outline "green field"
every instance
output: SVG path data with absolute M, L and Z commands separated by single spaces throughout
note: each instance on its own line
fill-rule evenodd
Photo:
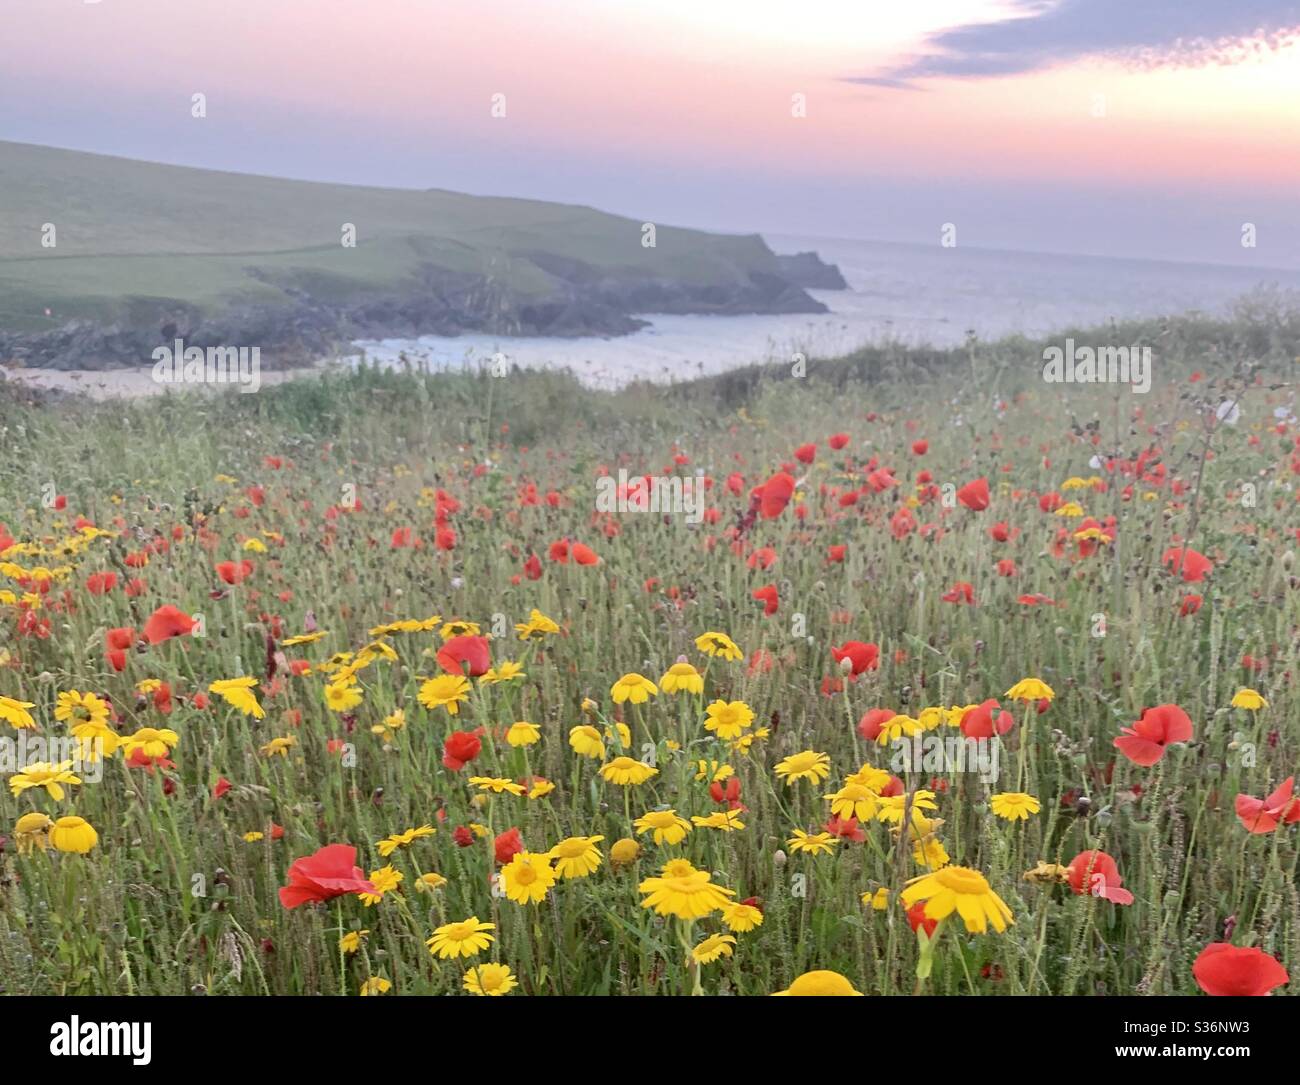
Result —
M 1297 993 L 1300 911 L 1294 800 L 1279 800 L 1272 823 L 1250 810 L 1300 769 L 1300 530 L 1295 382 L 1300 315 L 1257 308 L 1232 321 L 1174 320 L 1077 333 L 1084 340 L 1151 345 L 1154 389 L 1045 385 L 1038 375 L 1044 344 L 1018 340 L 945 352 L 879 348 L 807 370 L 752 369 L 666 388 L 586 389 L 566 374 L 360 370 L 260 391 L 102 404 L 0 390 L 0 520 L 13 542 L 0 556 L 0 736 L 68 737 L 95 715 L 115 750 L 57 794 L 29 773 L 0 792 L 0 987 L 5 993 L 420 994 L 770 994 L 823 970 L 864 994 L 1195 994 L 1233 982 Z M 966 738 L 989 699 L 1008 713 L 995 779 L 947 767 L 896 768 L 889 733 Z M 706 520 L 595 509 L 598 478 L 619 472 L 712 478 Z M 372 894 L 305 889 L 319 904 L 285 897 L 293 865 L 327 845 L 347 846 Z M 1115 744 L 1156 705 L 1190 721 L 1145 765 Z M 494 671 L 468 679 L 438 657 L 463 622 L 481 629 Z M 750 520 L 751 493 L 786 468 L 796 480 L 787 506 Z M 155 642 L 142 635 L 165 605 L 203 619 L 190 633 Z M 854 641 L 875 646 L 874 665 L 841 664 L 833 650 Z M 701 692 L 672 692 L 662 679 L 682 660 Z M 708 655 L 708 633 L 727 633 L 741 658 Z M 640 704 L 620 697 L 638 673 L 658 688 Z M 737 720 L 735 733 L 705 726 L 719 700 Z M 948 497 L 985 478 L 988 507 Z M 460 940 L 471 916 L 491 926 L 482 945 Z M 1228 942 L 1234 965 L 1202 961 L 1207 945 Z M 1212 567 L 1181 570 L 1169 551 L 1193 551 Z M 977 921 L 996 894 L 1008 923 Z M 1025 678 L 1043 683 L 1024 700 L 1008 695 Z M 1097 884 L 1095 850 L 1114 860 Z M 1007 801 L 1033 812 L 1007 821 Z

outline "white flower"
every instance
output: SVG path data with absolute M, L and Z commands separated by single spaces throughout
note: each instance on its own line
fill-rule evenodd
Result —
M 1240 418 L 1240 411 L 1236 400 L 1230 401 L 1226 400 L 1221 403 L 1216 411 L 1216 416 L 1218 420 L 1228 425 L 1236 425 Z

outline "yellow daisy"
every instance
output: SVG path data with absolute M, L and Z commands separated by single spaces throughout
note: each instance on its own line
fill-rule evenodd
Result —
M 81 784 L 81 779 L 70 771 L 74 761 L 66 760 L 56 764 L 46 763 L 33 763 L 26 766 L 20 771 L 10 776 L 9 785 L 12 795 L 16 797 L 26 790 L 34 788 L 43 788 L 53 801 L 62 801 L 65 795 L 62 784 L 77 785 Z
M 473 994 L 483 996 L 501 996 L 506 994 L 517 986 L 517 982 L 508 966 L 495 963 L 488 963 L 472 966 L 465 974 L 463 980 L 464 989 Z
M 905 907 L 910 907 L 920 901 L 926 901 L 924 916 L 934 920 L 944 920 L 956 910 L 970 933 L 984 933 L 990 924 L 1001 934 L 1013 920 L 1011 910 L 993 890 L 981 872 L 961 866 L 947 866 L 940 870 L 911 879 L 902 892 L 901 899 Z
M 676 814 L 673 809 L 658 811 L 650 811 L 634 821 L 634 827 L 638 834 L 653 833 L 654 844 L 663 844 L 676 845 L 682 841 L 691 828 L 690 822 Z
M 515 854 L 501 872 L 502 886 L 507 899 L 519 904 L 538 903 L 546 897 L 548 891 L 554 886 L 557 874 L 550 864 L 549 853 L 538 853 L 520 852 Z
M 711 631 L 702 634 L 695 639 L 695 644 L 698 650 L 710 656 L 721 658 L 727 661 L 738 661 L 743 659 L 743 652 L 727 634 L 721 632 Z
M 742 701 L 727 702 L 722 700 L 715 700 L 706 707 L 707 719 L 704 724 L 705 729 L 725 741 L 733 741 L 739 738 L 754 721 L 754 712 Z
M 1012 686 L 1005 694 L 1007 698 L 1025 703 L 1036 703 L 1043 700 L 1051 701 L 1055 695 L 1051 687 L 1038 678 L 1030 677 L 1021 680 Z
M 475 915 L 465 920 L 444 925 L 435 929 L 432 936 L 426 943 L 431 952 L 440 959 L 456 958 L 460 956 L 471 957 L 488 948 L 495 936 L 486 932 L 496 930 L 494 923 L 481 923 Z
M 605 781 L 621 786 L 633 786 L 642 784 L 658 773 L 656 768 L 627 756 L 619 756 L 601 767 L 600 772 Z
M 420 703 L 428 709 L 443 707 L 453 716 L 458 714 L 459 704 L 467 698 L 471 689 L 469 681 L 465 676 L 444 674 L 426 680 L 421 684 L 417 696 Z
M 701 965 L 713 963 L 723 957 L 732 957 L 733 948 L 737 941 L 733 934 L 713 934 L 692 948 L 691 955 L 695 963 Z
M 541 734 L 538 725 L 525 721 L 520 721 L 511 725 L 506 734 L 506 739 L 509 745 L 516 748 L 532 745 L 540 741 Z
M 795 829 L 791 838 L 786 841 L 792 853 L 805 853 L 815 856 L 819 854 L 830 854 L 839 840 L 829 832 L 822 832 L 815 834 L 811 834 L 799 829 Z
M 1034 796 L 1024 793 L 1001 793 L 991 796 L 991 809 L 995 815 L 1010 821 L 1019 820 L 1028 820 L 1030 815 L 1040 813 L 1040 803 Z
M 651 908 L 659 916 L 674 916 L 683 920 L 694 920 L 719 910 L 728 903 L 727 897 L 734 896 L 734 891 L 712 884 L 710 872 L 698 870 L 685 859 L 674 859 L 665 864 L 659 876 L 645 879 L 638 887 L 638 891 L 647 897 L 642 902 L 642 908 Z
M 807 779 L 818 785 L 830 775 L 830 762 L 827 754 L 810 750 L 806 750 L 787 757 L 777 764 L 774 770 L 779 777 L 784 777 L 787 787 L 800 779 Z
M 630 701 L 633 705 L 644 703 L 652 696 L 657 695 L 658 687 L 647 678 L 638 673 L 631 672 L 624 675 L 614 683 L 611 689 L 611 696 L 615 704 L 619 704 Z
M 673 664 L 660 679 L 659 686 L 664 693 L 679 693 L 702 694 L 704 688 L 703 677 L 693 665 L 683 659 Z
M 583 836 L 569 837 L 554 846 L 547 855 L 555 862 L 557 873 L 564 878 L 582 878 L 594 873 L 602 863 L 601 853 L 597 845 L 605 837 L 597 835 L 589 837 Z

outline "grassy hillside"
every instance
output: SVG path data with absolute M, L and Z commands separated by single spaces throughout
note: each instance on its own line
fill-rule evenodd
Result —
M 749 297 L 762 310 L 752 276 L 778 276 L 777 260 L 760 237 L 718 235 L 657 224 L 656 247 L 643 247 L 640 222 L 582 207 L 536 201 L 480 197 L 439 190 L 420 191 L 315 183 L 186 168 L 0 141 L 0 332 L 35 333 L 59 328 L 71 320 L 138 325 L 175 310 L 196 320 L 239 307 L 350 306 L 455 289 L 447 308 L 464 310 L 465 324 L 477 327 L 503 308 L 527 330 L 529 303 L 607 293 L 616 284 L 612 305 L 648 284 L 666 284 L 679 304 L 731 304 Z M 795 289 L 775 304 L 820 308 Z M 44 223 L 56 226 L 56 247 L 41 247 Z M 355 225 L 356 247 L 340 243 L 345 223 Z

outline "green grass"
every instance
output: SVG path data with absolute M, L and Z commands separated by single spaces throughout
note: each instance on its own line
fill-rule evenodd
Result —
M 0 398 L 0 519 L 17 539 L 54 550 L 77 514 L 119 534 L 76 555 L 17 555 L 20 564 L 71 565 L 46 596 L 47 638 L 19 635 L 17 608 L 0 605 L 9 665 L 0 668 L 0 694 L 30 701 L 44 735 L 66 733 L 52 712 L 59 691 L 93 691 L 113 699 L 122 733 L 162 725 L 179 733 L 173 768 L 150 775 L 115 756 L 100 782 L 72 788 L 63 803 L 36 792 L 0 798 L 0 980 L 8 993 L 349 993 L 375 975 L 401 993 L 457 993 L 468 963 L 435 961 L 423 944 L 437 926 L 473 915 L 498 925 L 489 958 L 510 965 L 523 993 L 674 994 L 694 988 L 677 924 L 641 909 L 637 884 L 678 854 L 765 909 L 762 927 L 738 935 L 734 955 L 697 973 L 704 992 L 770 993 L 808 969 L 837 969 L 865 993 L 1193 994 L 1192 960 L 1235 917 L 1234 943 L 1259 945 L 1295 973 L 1300 960 L 1296 827 L 1250 836 L 1232 812 L 1237 793 L 1263 797 L 1300 765 L 1295 431 L 1276 432 L 1273 408 L 1294 403 L 1295 313 L 1268 306 L 1229 322 L 1182 320 L 1089 334 L 1123 343 L 1147 335 L 1156 347 L 1154 391 L 1044 385 L 1036 376 L 1042 345 L 1017 340 L 947 352 L 885 348 L 811 366 L 805 378 L 760 368 L 669 389 L 588 390 L 563 373 L 360 372 L 233 394 L 118 403 Z M 1026 823 L 997 820 L 976 776 L 952 773 L 936 791 L 938 836 L 954 862 L 980 870 L 1015 915 L 1007 934 L 972 934 L 951 920 L 937 938 L 932 974 L 918 982 L 919 946 L 899 906 L 876 912 L 859 898 L 921 872 L 879 821 L 828 858 L 789 854 L 792 829 L 818 830 L 844 774 L 890 759 L 854 730 L 865 710 L 977 704 L 1032 674 L 1057 692 L 1042 716 L 1015 706 L 996 790 L 1015 790 L 1018 765 L 1043 809 Z M 491 654 L 523 662 L 526 680 L 475 689 L 456 719 L 417 702 L 421 677 L 435 674 L 436 633 L 392 636 L 399 659 L 366 668 L 354 729 L 324 705 L 319 673 L 266 689 L 266 633 L 301 633 L 309 609 L 329 638 L 285 655 L 313 661 L 366 644 L 371 625 L 407 616 L 505 623 Z M 493 896 L 489 842 L 457 848 L 452 829 L 471 823 L 520 830 L 529 849 L 542 852 L 569 835 L 602 835 L 603 866 L 589 878 L 559 882 L 539 906 Z M 276 900 L 291 862 L 327 843 L 352 843 L 366 872 L 383 866 L 375 842 L 427 822 L 439 831 L 391 857 L 406 881 L 371 909 L 354 897 L 287 912 Z M 593 510 L 597 470 L 661 473 L 679 451 L 715 479 L 716 525 L 628 512 L 608 537 Z M 1064 521 L 1037 503 L 1099 454 L 1130 458 L 1155 445 L 1168 477 L 1075 494 L 1091 516 L 1118 516 L 1117 541 L 1086 558 L 1051 550 Z M 743 831 L 694 830 L 676 849 L 649 842 L 632 869 L 613 870 L 608 849 L 641 813 L 666 804 L 688 817 L 718 810 L 693 765 L 699 759 L 729 762 L 742 783 Z M 517 719 L 539 723 L 544 739 L 525 753 L 491 739 L 471 771 L 555 782 L 544 800 L 496 796 L 477 806 L 466 776 L 441 767 L 443 741 L 454 728 L 498 731 Z M 625 795 L 568 747 L 570 727 L 628 723 L 636 756 L 652 745 L 659 775 Z M 748 494 L 809 440 L 820 446 L 797 500 L 808 512 L 757 523 L 737 554 L 725 533 L 745 511 Z M 1096 847 L 1112 855 L 1136 901 L 1128 907 L 1024 881 L 1024 871 Z M 142 623 L 163 602 L 205 615 L 206 633 L 132 653 L 122 675 L 104 661 L 104 629 Z M 1119 757 L 1111 742 L 1145 706 L 1180 704 L 1195 734 L 1147 769 Z M 31 810 L 85 816 L 100 834 L 91 854 L 16 853 L 13 823 Z M 986 475 L 994 498 L 984 513 L 923 499 L 914 517 L 941 530 L 897 539 L 888 528 L 925 468 L 938 488 Z M 609 687 L 625 671 L 658 678 L 682 654 L 706 673 L 706 698 L 661 695 L 642 706 L 613 705 Z M 702 729 L 705 701 L 745 700 L 769 735 L 741 755 Z M 213 680 L 259 675 L 264 721 L 187 700 Z M 882 664 L 836 692 L 830 647 L 852 639 L 878 643 Z M 831 779 L 785 787 L 772 771 L 781 758 L 807 748 L 829 754 Z M 1160 561 L 1181 535 L 1216 564 L 1206 583 L 1185 586 Z M 146 594 L 90 596 L 84 579 L 102 569 L 145 578 Z M 707 660 L 692 643 L 705 630 L 726 630 L 747 653 L 746 663 Z M 431 489 L 457 498 L 455 550 L 436 549 Z M 842 509 L 836 494 L 863 485 L 873 456 L 902 484 Z M 562 635 L 522 645 L 510 629 L 535 607 L 558 621 Z M 546 550 L 565 536 L 594 547 L 599 566 L 553 565 Z M 169 682 L 176 709 L 164 717 L 132 691 L 146 677 Z M 247 556 L 257 569 L 233 590 L 216 579 L 213 563 Z M 134 571 L 123 560 L 178 524 L 184 536 Z M 1242 394 L 1238 425 L 1207 428 L 1206 410 Z M 1256 715 L 1229 705 L 1240 686 L 1256 687 L 1271 703 Z M 341 962 L 336 939 L 356 927 L 370 931 L 362 952 Z M 409 722 L 389 743 L 370 730 L 397 707 Z M 765 619 L 751 591 L 775 583 L 781 610 Z M 562 495 L 558 508 L 519 502 L 525 484 Z M 779 561 L 765 573 L 745 562 L 754 547 L 773 546 Z M 363 509 L 326 519 L 350 483 Z M 285 760 L 258 751 L 283 734 L 298 740 Z M 973 585 L 974 607 L 941 598 L 959 580 Z M 448 883 L 430 894 L 414 891 L 416 876 L 436 870 Z M 543 577 L 515 581 L 529 552 L 542 557 Z M 69 499 L 63 513 L 40 505 L 46 482 Z M 409 526 L 423 547 L 392 550 L 391 534 Z M 332 738 L 355 744 L 354 768 L 326 747 Z M 1179 603 L 1192 590 L 1205 597 L 1199 613 L 1180 618 Z M 695 923 L 688 942 L 721 930 L 716 914 Z M 244 553 L 240 541 L 269 530 L 267 553 Z M 996 520 L 1020 529 L 1011 543 L 989 537 Z M 1016 599 L 1036 591 L 1059 605 L 1028 607 Z M 274 822 L 284 838 L 245 843 Z M 210 791 L 219 775 L 235 785 L 220 801 Z M 837 431 L 853 438 L 838 454 L 825 441 Z M 732 471 L 744 476 L 739 498 L 724 489 Z M 998 576 L 997 559 L 1014 559 L 1017 576 Z M 826 561 L 833 544 L 848 547 L 843 565 Z

